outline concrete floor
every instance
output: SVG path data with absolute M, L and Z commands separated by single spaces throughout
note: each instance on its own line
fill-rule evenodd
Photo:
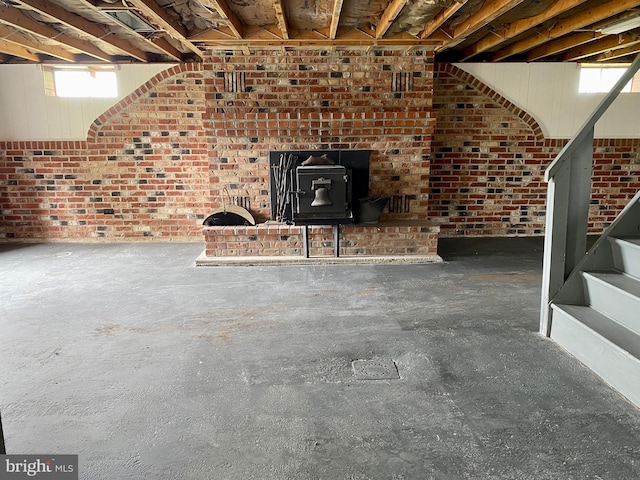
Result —
M 247 267 L 194 267 L 202 244 L 57 244 L 0 246 L 0 404 L 8 453 L 80 454 L 80 479 L 216 479 L 419 479 L 588 479 L 640 479 L 640 412 L 551 342 L 537 334 L 541 264 L 541 239 L 507 239 L 496 241 L 440 241 L 444 263 L 423 265 L 334 265 Z M 353 360 L 372 360 L 360 374 L 388 373 L 383 362 L 395 361 L 400 379 L 357 379 L 352 368 Z

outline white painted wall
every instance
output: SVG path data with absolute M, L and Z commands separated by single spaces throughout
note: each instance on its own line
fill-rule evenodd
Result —
M 575 63 L 479 63 L 477 64 L 456 64 L 460 68 L 471 74 L 535 118 L 538 122 L 547 138 L 569 138 L 573 136 L 606 94 L 578 94 L 579 74 L 579 66 Z M 640 138 L 640 93 L 622 93 L 606 113 L 596 125 L 595 134 L 597 138 Z
M 118 73 L 119 97 L 115 99 L 80 99 L 49 97 L 44 95 L 43 74 L 38 65 L 0 65 L 0 140 L 28 141 L 43 140 L 83 140 L 92 122 L 105 111 L 156 74 L 171 67 L 167 64 L 155 65 L 142 64 L 138 65 L 122 65 Z M 539 123 L 547 138 L 570 138 L 578 129 L 604 96 L 604 94 L 578 94 L 579 69 L 576 63 L 535 63 L 525 64 L 503 63 L 482 63 L 478 64 L 458 64 L 457 66 L 473 75 L 534 117 Z M 640 138 L 640 93 L 622 94 L 596 126 L 596 138 Z
M 0 65 L 0 140 L 11 141 L 62 140 L 84 140 L 91 123 L 105 111 L 158 73 L 172 66 L 167 64 L 138 64 L 134 65 L 122 65 L 117 72 L 119 97 L 109 99 L 81 98 L 60 98 L 45 95 L 43 73 L 38 65 Z

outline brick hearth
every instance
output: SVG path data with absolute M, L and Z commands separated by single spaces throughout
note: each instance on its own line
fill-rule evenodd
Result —
M 411 256 L 432 257 L 430 261 L 437 261 L 437 246 L 439 227 L 431 225 L 426 221 L 387 221 L 374 225 L 344 225 L 339 228 L 339 257 L 376 256 Z M 225 226 L 205 227 L 203 231 L 205 239 L 205 257 L 279 256 L 304 257 L 303 243 L 304 227 L 275 223 L 265 223 L 254 226 Z M 310 257 L 333 257 L 335 253 L 333 226 L 308 226 L 308 253 Z

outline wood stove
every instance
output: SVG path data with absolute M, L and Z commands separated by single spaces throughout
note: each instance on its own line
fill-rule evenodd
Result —
M 354 200 L 369 195 L 369 150 L 316 150 L 314 151 L 273 151 L 269 154 L 270 174 L 271 215 L 273 219 L 301 225 L 337 225 L 354 223 Z
M 295 176 L 294 189 L 291 193 L 293 198 L 292 221 L 299 224 L 338 224 L 353 223 L 351 171 L 340 165 L 323 165 L 321 166 L 298 166 L 295 170 Z

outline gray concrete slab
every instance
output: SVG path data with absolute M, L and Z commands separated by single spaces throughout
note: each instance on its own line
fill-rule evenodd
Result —
M 496 241 L 440 241 L 444 263 L 416 265 L 340 265 L 228 267 L 195 268 L 202 244 L 38 244 L 0 246 L 0 403 L 8 453 L 79 453 L 81 479 L 438 479 L 640 479 L 640 412 L 550 341 L 537 334 L 541 264 L 540 239 L 507 239 Z M 353 361 L 395 362 L 400 379 L 356 379 Z

